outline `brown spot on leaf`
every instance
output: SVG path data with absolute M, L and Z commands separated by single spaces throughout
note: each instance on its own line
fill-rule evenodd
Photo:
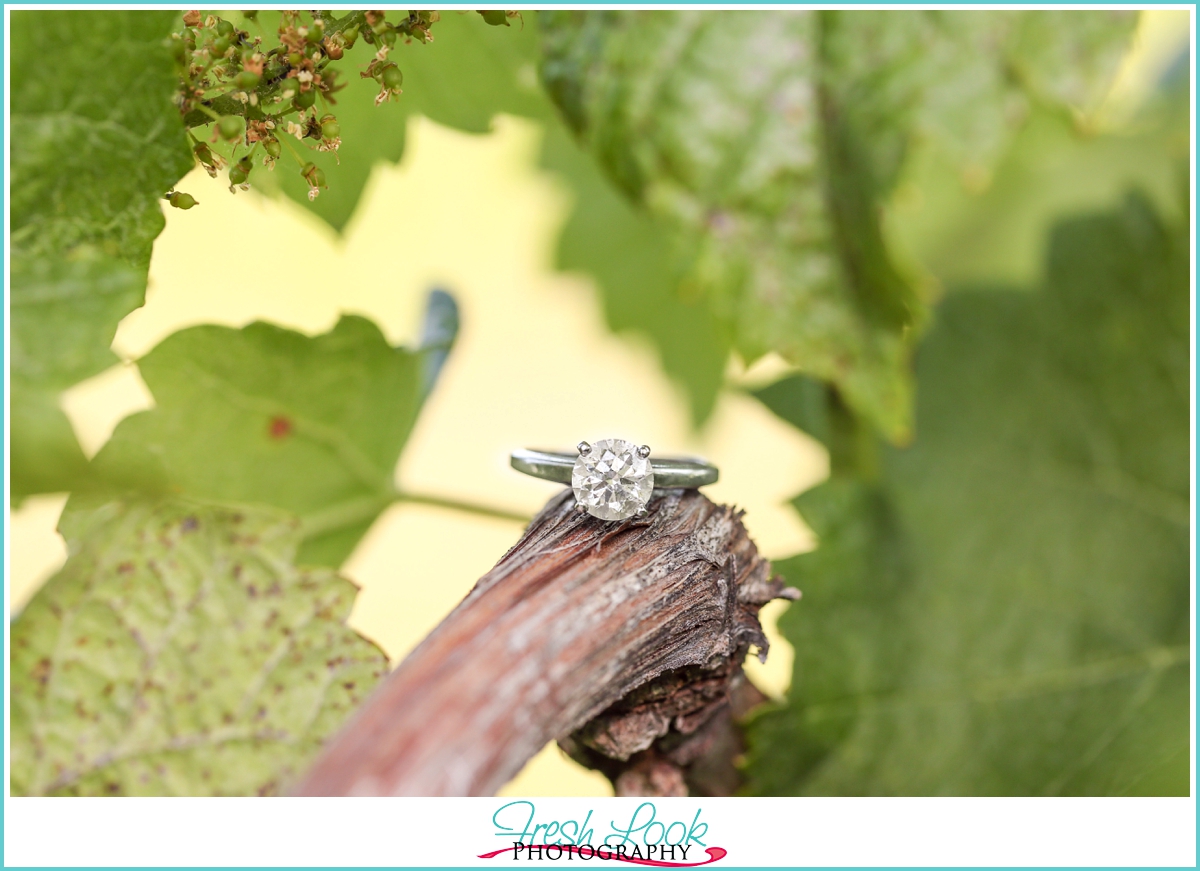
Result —
M 44 657 L 37 662 L 31 673 L 33 679 L 44 686 L 48 681 L 53 668 L 50 659 Z
M 343 687 L 347 690 L 353 690 L 356 685 L 352 680 L 347 682 L 343 683 Z
M 293 423 L 288 417 L 281 415 L 276 415 L 270 419 L 268 427 L 268 433 L 270 437 L 275 440 L 282 440 L 286 438 L 290 435 L 293 428 Z
M 181 524 L 181 528 L 182 532 L 187 533 L 195 530 L 199 528 L 199 520 L 194 516 L 189 516 L 184 518 Z
M 133 562 L 129 561 L 123 561 L 118 565 L 116 570 L 118 574 L 127 574 L 133 572 L 135 567 Z

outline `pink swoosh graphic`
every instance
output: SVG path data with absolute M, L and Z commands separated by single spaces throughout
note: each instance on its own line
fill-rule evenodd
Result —
M 633 858 L 617 854 L 612 848 L 602 846 L 596 850 L 603 849 L 611 855 L 607 858 L 635 864 L 659 867 L 696 867 L 706 865 L 718 861 L 727 855 L 727 850 L 719 847 L 709 847 L 704 850 L 710 858 L 699 862 L 677 862 L 660 860 Z M 581 848 L 575 845 L 533 845 L 531 847 L 545 849 L 549 846 L 559 846 L 564 852 L 579 853 Z M 517 847 L 510 847 L 479 855 L 479 858 L 490 859 L 508 852 L 516 851 Z M 607 860 L 597 854 L 595 858 Z M 520 849 L 530 849 L 523 845 Z

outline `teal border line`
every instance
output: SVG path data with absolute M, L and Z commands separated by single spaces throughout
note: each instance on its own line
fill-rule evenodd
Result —
M 1024 2 L 1020 0 L 995 0 L 987 5 L 1034 7 L 1042 5 L 1071 5 L 1095 7 L 1126 7 L 1134 5 L 1138 8 L 1170 7 L 1190 10 L 1195 21 L 1200 5 L 1196 3 L 1186 4 L 1173 3 L 1168 0 L 1150 0 L 1136 4 L 1126 4 L 1105 0 L 1101 2 L 1088 2 L 1084 0 L 1065 0 L 1052 4 L 1040 4 Z M 370 868 L 417 868 L 428 867 L 441 869 L 460 868 L 466 871 L 486 866 L 415 866 L 409 865 L 379 866 L 214 866 L 181 865 L 177 866 L 140 866 L 149 868 L 156 867 L 220 868 L 224 869 L 249 868 L 283 869 L 297 867 L 318 871 L 325 867 Z M 1189 193 L 1192 199 L 1190 204 L 1194 212 L 1196 206 L 1195 194 L 1196 178 L 1196 118 L 1200 116 L 1200 91 L 1195 80 L 1192 81 L 1193 121 L 1191 133 L 1193 152 Z M 569 7 L 602 6 L 609 7 L 629 4 L 604 3 L 599 0 L 585 0 L 581 2 L 551 1 L 537 4 L 542 7 Z M 441 1 L 428 5 L 441 8 L 451 7 L 474 8 L 485 6 L 496 8 L 512 8 L 503 4 L 473 3 L 462 0 Z M 5 22 L 0 17 L 0 89 L 5 85 L 6 57 L 4 52 Z M 700 0 L 699 3 L 678 3 L 662 4 L 683 6 L 704 5 L 722 8 L 734 8 L 747 4 L 717 0 Z M 1196 288 L 1193 284 L 1193 298 L 1192 329 L 1194 343 L 1200 335 L 1200 304 L 1197 304 Z M 164 4 L 136 0 L 136 2 L 116 3 L 85 2 L 73 5 L 88 6 L 110 6 L 114 5 L 126 7 L 147 6 L 160 6 Z M 868 0 L 852 0 L 848 3 L 829 4 L 829 6 L 898 6 L 902 4 L 888 0 L 873 3 Z M 1200 435 L 1196 422 L 1196 414 L 1200 384 L 1200 378 L 1192 384 L 1193 396 L 1192 415 L 1193 435 Z M 740 866 L 718 862 L 710 867 L 717 869 L 727 869 L 731 871 L 746 869 L 769 871 L 770 866 Z M 3 3 L 3 9 L 33 9 L 53 4 L 43 3 Z M 593 867 L 616 867 L 641 868 L 649 866 L 627 865 L 615 865 L 594 866 L 563 861 L 562 868 Z M 1200 456 L 1198 456 L 1192 484 L 1194 499 L 1200 491 Z M 354 3 L 347 0 L 332 0 L 322 8 L 339 7 L 362 7 L 362 3 Z M 1200 696 L 1200 680 L 1193 683 L 1193 725 L 1197 720 L 1197 700 Z M 6 583 L 8 578 L 8 561 L 7 534 L 0 545 L 0 552 L 4 559 L 4 568 Z M 848 866 L 844 868 L 838 867 L 835 871 L 854 871 L 858 869 L 900 867 L 909 868 L 921 866 Z M 952 2 L 921 4 L 931 7 L 952 8 L 974 4 Z M 292 8 L 295 4 L 268 4 L 245 4 L 250 7 L 265 8 Z M 8 426 L 8 404 L 6 395 L 4 405 L 0 407 L 0 418 Z M 7 324 L 8 312 L 7 307 L 0 314 L 0 330 Z M 0 344 L 6 356 L 8 351 L 3 332 L 0 331 Z M 6 648 L 9 640 L 8 622 L 5 621 L 3 632 Z M 794 866 L 813 870 L 828 868 L 833 871 L 833 866 Z M 0 734 L 7 743 L 7 735 L 4 722 L 0 721 Z M 1192 765 L 1194 778 L 1198 769 L 1196 754 L 1193 752 Z M 4 165 L 0 162 L 0 183 L 6 182 Z M 755 5 L 788 6 L 793 4 L 769 2 Z M 1192 226 L 1193 242 L 1197 241 L 1197 228 L 1194 220 Z M 8 263 L 6 238 L 5 243 L 5 266 L 7 275 Z M 2 460 L 6 474 L 8 470 L 7 453 Z M 6 534 L 7 528 L 4 520 L 0 518 L 0 526 Z M 1197 570 L 1195 549 L 1193 555 L 1193 571 Z M 7 127 L 7 105 L 2 123 Z M 1196 258 L 1192 257 L 1193 276 L 1196 269 Z M 0 803 L 0 820 L 4 819 L 3 806 Z M 75 866 L 44 866 L 50 868 L 69 868 Z M 1200 455 L 1200 450 L 1194 440 L 1193 448 Z M 1062 866 L 1069 868 L 1081 868 L 1094 866 Z M 962 867 L 1005 867 L 1001 866 L 957 866 Z M 8 866 L 0 861 L 3 867 L 29 867 L 25 866 Z M 1192 517 L 1193 531 L 1195 527 L 1195 516 Z M 513 867 L 510 860 L 504 867 Z M 1195 617 L 1197 602 L 1193 601 Z M 5 834 L 0 833 L 0 844 Z M 181 9 L 186 8 L 186 4 L 180 4 Z M 1200 829 L 1200 817 L 1198 817 L 1198 829 Z M 1200 669 L 1193 672 L 1200 675 Z M 110 866 L 90 866 L 98 868 Z M 1196 668 L 1194 660 L 1191 667 Z M 944 868 L 956 866 L 938 866 Z

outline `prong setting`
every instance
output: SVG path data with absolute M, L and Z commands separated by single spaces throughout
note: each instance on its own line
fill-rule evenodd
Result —
M 576 447 L 579 455 L 584 456 L 588 454 L 592 449 L 591 445 L 585 441 L 580 441 Z
M 637 449 L 637 453 L 640 458 L 646 459 L 650 456 L 651 452 L 651 448 L 647 445 L 642 445 Z

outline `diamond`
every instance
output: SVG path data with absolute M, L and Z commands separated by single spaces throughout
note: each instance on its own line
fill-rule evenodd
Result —
M 650 461 L 638 454 L 638 444 L 616 438 L 592 442 L 590 450 L 576 458 L 572 473 L 572 486 L 577 502 L 585 507 L 589 514 L 604 520 L 623 520 L 638 514 L 646 505 L 653 489 L 654 477 Z

